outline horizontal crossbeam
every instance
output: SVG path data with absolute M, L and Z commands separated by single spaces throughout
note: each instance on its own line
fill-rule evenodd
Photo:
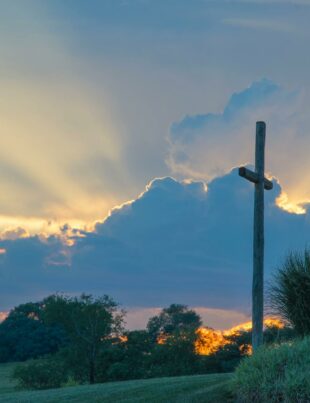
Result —
M 258 175 L 257 173 L 250 170 L 245 167 L 240 167 L 239 170 L 239 175 L 250 181 L 250 182 L 257 183 L 259 182 Z M 273 183 L 267 179 L 265 177 L 264 179 L 264 189 L 267 190 L 271 190 L 273 187 Z

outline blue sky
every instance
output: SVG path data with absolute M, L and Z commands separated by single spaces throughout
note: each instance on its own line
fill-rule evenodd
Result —
M 0 128 L 0 177 L 2 188 L 0 195 L 0 228 L 2 247 L 0 271 L 1 285 L 0 310 L 6 310 L 20 302 L 41 297 L 53 291 L 109 293 L 126 306 L 149 310 L 175 301 L 210 309 L 248 313 L 251 271 L 251 231 L 252 187 L 237 177 L 233 168 L 253 161 L 255 120 L 267 120 L 267 169 L 278 185 L 268 196 L 267 239 L 275 252 L 266 256 L 267 274 L 278 264 L 290 248 L 302 248 L 308 243 L 309 157 L 310 56 L 308 51 L 310 4 L 307 0 L 283 1 L 245 0 L 241 1 L 129 0 L 16 1 L 0 3 Z

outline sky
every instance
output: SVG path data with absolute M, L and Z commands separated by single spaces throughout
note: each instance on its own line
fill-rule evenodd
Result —
M 129 326 L 143 327 L 148 316 L 171 303 L 184 303 L 199 310 L 206 324 L 220 328 L 229 327 L 249 317 L 250 310 L 253 186 L 237 176 L 236 166 L 253 164 L 255 121 L 264 120 L 267 125 L 266 173 L 274 182 L 274 189 L 266 194 L 266 281 L 291 249 L 302 249 L 309 244 L 310 160 L 307 153 L 310 147 L 310 78 L 309 29 L 310 0 L 102 0 L 27 0 L 1 1 L 0 8 L 0 182 L 0 311 L 6 311 L 18 303 L 40 299 L 52 292 L 110 294 L 127 309 Z

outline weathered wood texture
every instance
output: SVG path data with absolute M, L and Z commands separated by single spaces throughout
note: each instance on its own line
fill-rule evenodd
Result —
M 263 342 L 263 326 L 264 304 L 264 229 L 264 162 L 265 138 L 266 126 L 264 122 L 256 122 L 256 138 L 255 161 L 255 169 L 258 176 L 258 181 L 255 185 L 254 208 L 254 227 L 253 250 L 253 272 L 252 295 L 252 321 L 253 325 L 252 330 L 252 345 L 254 352 Z
M 265 155 L 265 146 L 266 126 L 264 122 L 257 122 L 256 127 L 255 167 L 255 173 L 244 167 L 239 168 L 239 175 L 244 178 L 255 184 L 254 209 L 254 226 L 253 249 L 253 272 L 252 295 L 252 346 L 254 352 L 263 342 L 263 327 L 264 305 L 264 190 L 270 190 L 273 186 L 272 182 L 265 178 L 264 173 Z
M 258 180 L 258 175 L 257 173 L 252 171 L 245 167 L 240 167 L 239 170 L 239 175 L 250 181 L 254 183 L 258 183 L 259 179 Z M 264 179 L 264 189 L 267 190 L 271 190 L 273 187 L 273 183 L 267 179 L 265 177 Z

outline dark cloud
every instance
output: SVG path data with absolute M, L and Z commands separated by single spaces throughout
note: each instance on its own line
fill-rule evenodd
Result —
M 238 176 L 237 171 L 233 171 L 210 182 L 207 189 L 202 182 L 185 183 L 169 178 L 155 179 L 141 196 L 133 202 L 114 210 L 104 222 L 98 223 L 94 232 L 79 234 L 74 247 L 67 247 L 55 236 L 43 241 L 39 237 L 2 241 L 0 247 L 6 249 L 6 253 L 1 255 L 0 272 L 1 310 L 24 300 L 35 299 L 56 291 L 75 293 L 81 292 L 108 293 L 124 304 L 130 306 L 163 306 L 175 301 L 198 306 L 248 311 L 251 287 L 252 225 L 253 191 L 252 185 Z M 266 278 L 289 250 L 306 246 L 310 236 L 309 214 L 298 215 L 285 212 L 275 205 L 274 201 L 281 191 L 280 186 L 274 181 L 274 190 L 266 193 Z
M 53 237 L 44 240 L 35 235 L 34 237 L 15 239 L 17 240 L 7 240 L 1 241 L 1 247 L 7 252 L 0 255 L 0 306 L 5 310 L 13 306 L 18 303 L 37 299 L 49 293 L 67 288 L 71 281 L 68 275 L 68 265 L 62 257 L 65 249 L 59 238 Z

